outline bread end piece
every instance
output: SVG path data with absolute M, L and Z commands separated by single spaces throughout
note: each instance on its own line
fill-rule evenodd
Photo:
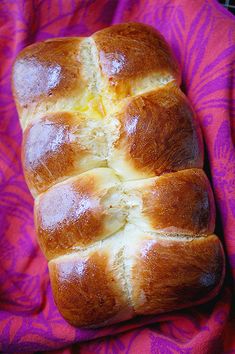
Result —
M 141 232 L 136 228 L 132 227 L 119 232 L 110 239 L 102 241 L 102 245 L 96 244 L 94 247 L 78 253 L 60 257 L 49 262 L 51 281 L 55 302 L 63 317 L 70 323 L 79 327 L 100 327 L 129 319 L 137 315 L 158 314 L 200 304 L 212 299 L 219 291 L 223 282 L 225 269 L 223 248 L 217 236 L 213 235 L 206 237 L 195 238 L 179 237 L 166 237 L 159 235 Z

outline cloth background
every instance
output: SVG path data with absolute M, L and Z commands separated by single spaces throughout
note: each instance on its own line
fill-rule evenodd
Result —
M 30 353 L 53 350 L 57 353 L 154 353 L 198 353 L 235 353 L 235 325 L 232 319 L 232 289 L 235 278 L 235 142 L 235 22 L 233 17 L 214 0 L 78 0 L 0 0 L 0 185 L 0 350 L 5 353 Z M 62 319 L 53 302 L 48 276 L 47 263 L 37 244 L 33 224 L 33 202 L 24 180 L 20 159 L 20 150 L 22 136 L 11 92 L 10 81 L 12 64 L 15 57 L 20 50 L 31 43 L 59 36 L 84 36 L 116 22 L 138 21 L 152 25 L 162 33 L 171 45 L 182 68 L 183 88 L 193 105 L 202 128 L 207 152 L 206 170 L 212 181 L 218 210 L 217 219 L 217 234 L 223 239 L 227 254 L 228 266 L 227 277 L 223 288 L 217 298 L 207 304 L 165 315 L 144 317 L 106 328 L 95 330 L 81 330 L 73 328 Z

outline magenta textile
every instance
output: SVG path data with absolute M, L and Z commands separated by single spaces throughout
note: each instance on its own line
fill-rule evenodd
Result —
M 155 354 L 186 353 L 208 354 L 223 353 L 235 353 L 235 325 L 232 318 L 233 286 L 235 279 L 235 85 L 235 19 L 214 0 L 51 0 L 0 0 L 0 7 L 0 144 L 0 352 L 29 353 L 52 350 L 56 353 L 150 353 Z M 218 210 L 217 217 L 217 234 L 223 239 L 227 254 L 228 270 L 224 286 L 217 298 L 207 304 L 165 315 L 144 317 L 106 328 L 94 330 L 78 330 L 67 324 L 60 315 L 54 304 L 48 276 L 47 263 L 37 244 L 33 222 L 33 200 L 24 181 L 20 158 L 20 150 L 22 135 L 11 92 L 10 81 L 12 63 L 18 52 L 26 46 L 35 42 L 58 36 L 86 36 L 108 25 L 130 21 L 138 21 L 152 25 L 162 33 L 171 45 L 182 69 L 183 87 L 193 105 L 202 128 L 207 152 L 206 170 L 212 181 Z

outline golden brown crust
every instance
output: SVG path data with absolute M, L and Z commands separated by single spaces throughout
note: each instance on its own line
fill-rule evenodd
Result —
M 202 170 L 190 169 L 174 173 L 163 175 L 159 178 L 151 179 L 151 183 L 144 183 L 149 181 L 148 179 L 138 183 L 136 188 L 134 182 L 129 182 L 130 188 L 132 195 L 142 194 L 142 203 L 138 203 L 142 205 L 140 217 L 142 224 L 145 217 L 148 224 L 148 230 L 152 230 L 168 234 L 199 235 L 209 235 L 214 232 L 215 222 L 215 209 L 213 196 L 208 179 Z
M 92 36 L 97 46 L 99 59 L 103 74 L 107 77 L 111 86 L 117 87 L 119 84 L 128 86 L 130 79 L 139 79 L 149 75 L 158 73 L 163 76 L 167 74 L 173 76 L 176 80 L 180 81 L 178 68 L 175 60 L 169 47 L 161 34 L 151 27 L 140 23 L 126 23 L 112 26 L 97 32 Z
M 98 151 L 94 152 L 86 145 L 83 137 L 93 133 L 87 129 L 87 119 L 78 113 L 58 112 L 59 113 L 49 114 L 30 123 L 24 132 L 22 148 L 22 160 L 26 181 L 31 191 L 36 195 L 43 192 L 64 178 L 74 174 L 78 174 L 86 171 L 86 169 L 101 167 L 104 165 L 104 158 L 98 155 Z M 81 159 L 86 159 L 86 163 L 81 165 Z
M 50 275 L 53 293 L 56 305 L 63 316 L 71 325 L 80 326 L 103 325 L 115 321 L 115 317 L 123 310 L 123 318 L 128 317 L 128 301 L 119 281 L 115 275 L 111 265 L 109 263 L 109 255 L 103 251 L 91 252 L 84 260 L 77 255 L 73 258 L 59 259 L 49 262 Z
M 132 270 L 131 274 L 132 282 L 132 300 L 134 304 L 134 309 L 137 314 L 145 314 L 158 313 L 177 309 L 201 302 L 205 302 L 216 294 L 220 288 L 224 273 L 224 258 L 222 246 L 217 236 L 213 235 L 205 238 L 200 238 L 188 241 L 176 240 L 161 240 L 147 239 L 140 244 L 135 256 L 135 260 L 132 264 Z
M 79 128 L 79 124 L 76 116 L 66 112 L 67 113 L 57 113 L 53 115 L 44 116 L 42 119 L 34 121 L 28 126 L 24 134 L 22 150 L 22 161 L 26 180 L 30 189 L 40 193 L 46 190 L 52 185 L 56 183 L 59 179 L 69 175 L 76 171 L 75 163 L 85 152 L 76 139 L 76 132 Z
M 135 92 L 134 86 L 140 86 L 139 80 L 145 79 L 146 75 L 154 81 L 153 88 L 163 84 L 168 81 L 179 81 L 179 72 L 177 64 L 167 44 L 161 34 L 149 26 L 137 23 L 135 24 L 122 24 L 97 32 L 93 37 L 95 41 L 89 38 L 59 38 L 33 44 L 22 51 L 17 57 L 13 66 L 12 79 L 12 88 L 18 111 L 21 117 L 21 124 L 24 129 L 33 118 L 55 111 L 68 110 L 80 110 L 84 104 L 91 104 L 88 110 L 95 111 L 100 118 L 106 110 L 99 95 L 104 95 L 108 104 L 112 96 L 121 99 Z
M 209 235 L 214 232 L 215 222 L 215 209 L 213 195 L 207 178 L 202 170 L 191 170 L 181 171 L 173 174 L 165 175 L 155 181 L 153 188 L 150 192 L 145 194 L 143 200 L 143 208 L 151 221 L 152 227 L 156 230 L 162 229 L 166 232 L 179 234 L 198 235 L 200 234 Z
M 132 98 L 129 103 L 117 117 L 121 125 L 119 138 L 115 143 L 114 151 L 110 159 L 110 166 L 117 170 L 120 175 L 127 179 L 148 177 L 168 172 L 176 171 L 189 168 L 202 168 L 203 164 L 203 150 L 201 134 L 195 123 L 193 112 L 186 98 L 178 88 L 171 85 L 168 85 L 163 88 Z M 128 165 L 128 169 L 123 168 L 123 164 Z M 130 171 L 131 168 L 133 171 L 134 177 Z
M 40 245 L 47 258 L 51 259 L 60 255 L 68 253 L 77 248 L 87 246 L 94 242 L 102 239 L 116 231 L 124 224 L 124 216 L 121 210 L 113 213 L 114 206 L 109 198 L 109 190 L 115 189 L 115 178 L 112 184 L 112 174 L 101 168 L 99 172 L 94 169 L 91 173 L 85 173 L 53 187 L 39 197 L 35 205 L 35 224 Z M 104 186 L 105 182 L 111 186 Z M 105 173 L 108 174 L 105 180 Z
M 79 75 L 79 69 L 80 65 L 78 55 L 81 38 L 62 38 L 49 40 L 31 45 L 25 49 L 18 55 L 13 68 L 13 91 L 20 113 L 22 108 L 27 108 L 27 106 L 40 100 L 44 100 L 44 103 L 54 101 L 59 98 L 70 95 L 75 91 L 82 89 L 83 85 L 82 79 Z
M 42 195 L 35 207 L 35 224 L 40 245 L 45 255 L 50 259 L 61 254 L 66 253 L 72 250 L 74 246 L 92 243 L 103 231 L 103 220 L 104 216 L 101 207 L 92 194 L 94 194 L 96 187 L 94 178 L 77 180 L 73 180 L 69 183 L 57 185 Z
M 64 318 L 72 324 L 81 327 L 106 325 L 122 320 L 133 317 L 134 314 L 155 314 L 182 308 L 207 301 L 217 294 L 222 284 L 224 276 L 224 256 L 222 246 L 217 236 L 213 235 L 192 240 L 186 237 L 166 239 L 160 235 L 152 236 L 132 229 L 132 239 L 127 240 L 119 233 L 114 236 L 116 241 L 105 240 L 101 246 L 55 259 L 49 262 L 50 275 L 55 302 Z

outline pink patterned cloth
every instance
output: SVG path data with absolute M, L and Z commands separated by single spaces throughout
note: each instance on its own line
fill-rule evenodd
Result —
M 126 353 L 195 353 L 199 354 L 212 353 L 235 353 L 235 325 L 231 316 L 232 288 L 235 278 L 235 85 L 234 77 L 235 57 L 235 22 L 233 17 L 214 0 L 76 0 L 0 0 L 0 51 L 1 55 L 0 78 L 0 217 L 0 350 L 5 353 L 16 352 L 30 353 L 41 351 L 57 350 L 55 353 Z M 202 128 L 207 152 L 206 169 L 212 180 L 218 209 L 216 232 L 223 238 L 228 257 L 228 271 L 224 286 L 217 298 L 207 304 L 165 315 L 138 318 L 125 323 L 96 330 L 81 330 L 73 328 L 62 319 L 55 306 L 52 297 L 46 261 L 37 245 L 33 222 L 33 202 L 24 180 L 20 159 L 21 131 L 10 88 L 11 67 L 16 54 L 24 47 L 34 42 L 57 36 L 73 36 L 88 35 L 110 24 L 128 21 L 138 21 L 152 25 L 160 31 L 171 45 L 182 68 L 183 86 L 194 107 Z

